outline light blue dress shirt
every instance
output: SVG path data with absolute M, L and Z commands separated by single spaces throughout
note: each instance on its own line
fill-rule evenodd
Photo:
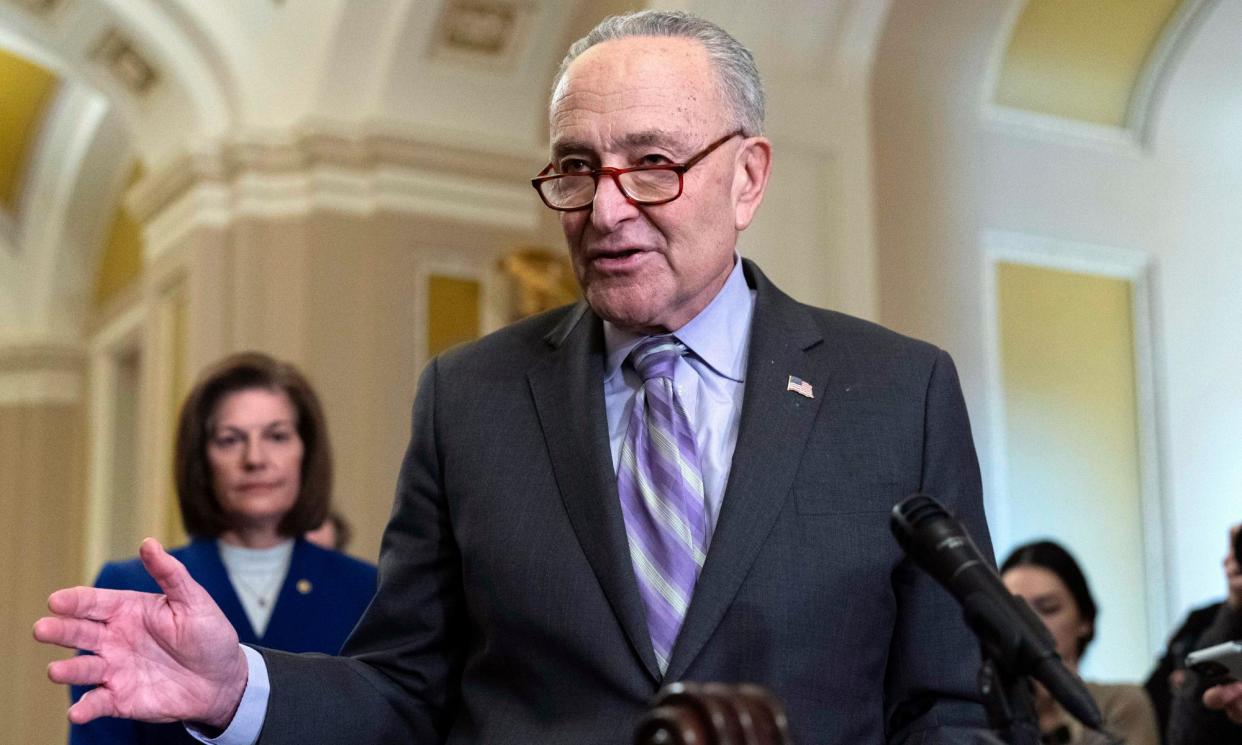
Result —
M 738 434 L 754 299 L 754 294 L 747 286 L 740 261 L 735 258 L 734 267 L 725 284 L 708 306 L 687 324 L 672 332 L 691 352 L 675 361 L 674 385 L 695 434 L 696 447 L 703 473 L 706 506 L 708 547 L 718 518 Z M 623 364 L 631 350 L 644 338 L 604 322 L 607 357 L 605 363 L 604 393 L 614 470 L 618 464 L 636 394 L 642 382 L 636 371 Z
M 696 446 L 703 472 L 709 545 L 718 518 L 738 434 L 755 293 L 747 286 L 740 261 L 735 255 L 733 271 L 710 304 L 687 324 L 673 332 L 691 352 L 675 363 L 674 384 L 695 433 Z M 606 349 L 604 393 L 614 471 L 627 430 L 630 412 L 641 381 L 636 372 L 623 364 L 629 353 L 643 338 L 604 322 Z M 255 745 L 262 730 L 269 696 L 268 674 L 261 654 L 243 646 L 249 665 L 248 685 L 236 715 L 226 731 L 213 740 L 191 727 L 186 728 L 195 738 L 210 745 Z

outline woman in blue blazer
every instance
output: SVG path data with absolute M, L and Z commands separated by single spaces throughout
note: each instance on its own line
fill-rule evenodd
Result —
M 290 651 L 335 654 L 371 600 L 376 584 L 375 566 L 305 541 L 302 534 L 321 525 L 329 513 L 332 476 L 330 447 L 319 400 L 303 376 L 292 366 L 256 352 L 229 356 L 207 371 L 188 397 L 181 411 L 175 458 L 175 476 L 183 523 L 192 543 L 172 551 L 232 622 L 241 642 Z M 180 723 L 148 724 L 118 719 L 103 719 L 69 729 L 71 745 L 106 743 L 194 743 Z M 94 584 L 98 587 L 160 592 L 137 558 L 105 565 Z M 74 686 L 70 694 L 75 701 L 90 690 Z

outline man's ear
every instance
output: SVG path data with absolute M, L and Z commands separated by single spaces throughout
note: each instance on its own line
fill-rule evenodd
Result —
M 736 155 L 732 195 L 735 214 L 735 229 L 740 231 L 748 227 L 763 199 L 770 173 L 771 161 L 771 143 L 767 138 L 760 136 L 746 139 Z

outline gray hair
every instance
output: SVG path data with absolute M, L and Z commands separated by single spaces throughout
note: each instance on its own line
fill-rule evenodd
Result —
M 726 31 L 710 21 L 682 11 L 645 10 L 632 13 L 607 17 L 588 34 L 571 45 L 553 80 L 553 100 L 571 63 L 586 50 L 603 42 L 630 37 L 666 37 L 694 39 L 702 44 L 716 73 L 719 89 L 732 114 L 735 126 L 749 137 L 763 133 L 765 98 L 759 73 L 751 52 Z

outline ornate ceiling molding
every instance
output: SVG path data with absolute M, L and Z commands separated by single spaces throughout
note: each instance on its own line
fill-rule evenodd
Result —
M 444 4 L 436 27 L 431 52 L 432 58 L 476 64 L 483 64 L 498 68 L 513 64 L 530 33 L 532 10 L 530 3 L 516 0 L 450 0 Z
M 79 344 L 54 340 L 26 339 L 0 339 L 0 405 L 75 404 L 82 400 L 86 357 L 84 348 Z
M 181 242 L 187 232 L 197 227 L 225 228 L 237 219 L 250 216 L 277 217 L 333 212 L 354 215 L 396 212 L 496 228 L 530 232 L 539 227 L 540 209 L 527 180 L 542 165 L 543 154 L 483 151 L 431 135 L 413 136 L 388 132 L 374 132 L 351 136 L 317 127 L 286 138 L 254 135 L 182 155 L 141 180 L 128 193 L 125 203 L 133 216 L 145 226 L 147 260 L 154 260 Z
M 10 0 L 15 4 L 22 7 L 38 16 L 47 17 L 57 12 L 64 4 L 64 0 Z
M 148 55 L 140 51 L 134 42 L 116 28 L 110 28 L 103 35 L 91 53 L 91 58 L 102 66 L 129 92 L 140 97 L 146 95 L 159 80 L 160 75 Z
M 1134 157 L 1146 156 L 1152 147 L 1153 121 L 1172 73 L 1184 50 L 1219 0 L 1181 0 L 1150 42 L 1150 47 L 1129 88 L 1128 102 L 1120 123 L 1100 123 L 1044 111 L 1026 109 L 998 103 L 994 100 L 1011 40 L 1025 5 L 1019 3 L 1012 6 L 994 45 L 982 88 L 982 115 L 985 127 L 1003 134 Z

